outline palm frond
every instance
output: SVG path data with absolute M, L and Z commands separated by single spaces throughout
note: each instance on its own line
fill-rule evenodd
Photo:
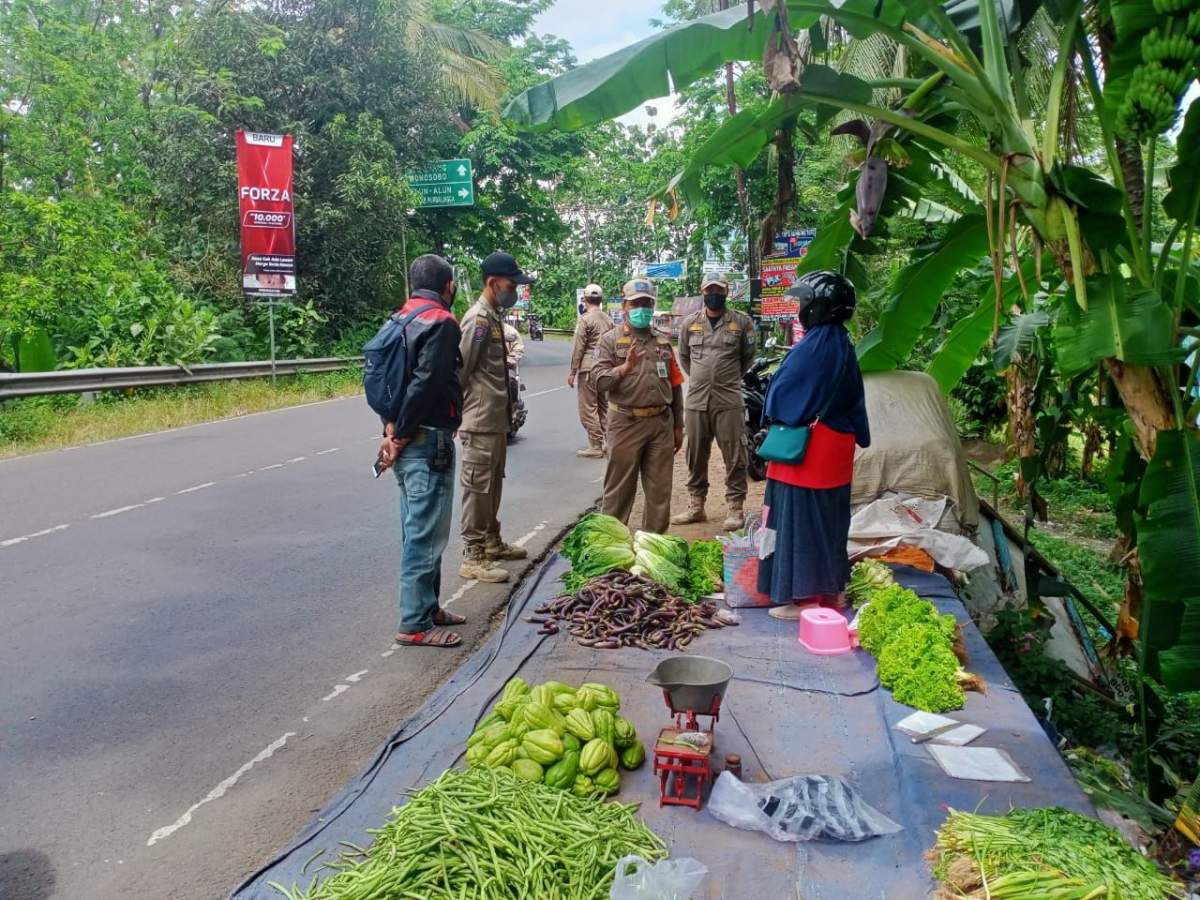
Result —
M 441 50 L 451 50 L 479 60 L 495 60 L 509 52 L 511 48 L 504 43 L 480 31 L 459 27 L 436 21 L 427 21 L 419 25 L 419 40 L 431 47 Z
M 450 49 L 443 49 L 438 53 L 447 85 L 463 102 L 482 108 L 495 108 L 504 92 L 504 82 L 500 75 L 489 63 Z

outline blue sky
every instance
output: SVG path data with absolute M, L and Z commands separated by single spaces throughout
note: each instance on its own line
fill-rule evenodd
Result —
M 534 20 L 533 30 L 540 34 L 553 34 L 570 42 L 580 63 L 604 56 L 651 34 L 654 30 L 648 21 L 661 14 L 661 2 L 655 0 L 557 0 L 552 7 Z M 620 118 L 626 124 L 644 124 L 650 120 L 640 108 Z M 664 119 L 673 118 L 671 103 L 658 103 L 658 124 L 664 124 Z

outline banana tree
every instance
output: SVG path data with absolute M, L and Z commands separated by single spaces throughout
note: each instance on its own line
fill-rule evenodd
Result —
M 1200 395 L 1194 364 L 1181 379 L 1180 335 L 1200 336 L 1200 282 L 1192 252 L 1200 202 L 1200 105 L 1188 111 L 1162 211 L 1153 209 L 1154 138 L 1171 123 L 1182 88 L 1196 73 L 1199 20 L 1175 0 L 1106 0 L 1085 23 L 1078 0 L 1053 5 L 1060 36 L 1043 125 L 1038 128 L 1027 104 L 1012 40 L 1036 3 L 1008 4 L 995 0 L 825 3 L 812 0 L 730 10 L 658 34 L 517 98 L 508 112 L 532 127 L 580 127 L 709 74 L 719 63 L 760 58 L 784 7 L 789 28 L 806 29 L 823 16 L 856 37 L 881 33 L 906 49 L 928 77 L 871 82 L 810 65 L 772 101 L 730 117 L 667 187 L 686 196 L 706 165 L 746 165 L 765 148 L 780 123 L 806 109 L 859 115 L 868 140 L 890 125 L 907 152 L 917 147 L 936 162 L 968 158 L 986 174 L 983 210 L 962 210 L 941 244 L 915 255 L 911 270 L 896 278 L 884 317 L 858 348 L 865 369 L 900 365 L 929 321 L 947 276 L 986 257 L 994 276 L 990 295 L 950 332 L 928 368 L 944 387 L 952 384 L 1013 309 L 1019 317 L 999 335 L 998 349 L 1009 347 L 1010 391 L 1019 391 L 1033 343 L 1020 337 L 1052 318 L 1056 362 L 1065 373 L 1104 365 L 1123 402 L 1133 443 L 1148 466 L 1121 466 L 1122 520 L 1130 532 L 1130 578 L 1120 623 L 1124 638 L 1136 639 L 1142 672 L 1170 690 L 1200 690 L 1200 582 L 1191 576 L 1200 560 L 1200 439 L 1192 426 L 1200 409 L 1183 409 Z M 1110 180 L 1061 160 L 1059 151 L 1066 82 L 1077 59 L 1102 131 Z M 878 189 L 847 193 L 810 248 L 809 265 L 850 264 L 865 238 L 851 228 L 850 214 L 887 217 L 893 176 L 880 196 Z M 961 137 L 949 115 L 969 116 L 988 139 L 984 146 Z M 899 109 L 876 104 L 874 90 L 887 87 L 909 92 Z M 1170 219 L 1170 238 L 1159 248 L 1150 241 L 1155 215 Z M 1140 141 L 1147 165 L 1136 165 Z M 1088 31 L 1098 21 L 1107 33 Z

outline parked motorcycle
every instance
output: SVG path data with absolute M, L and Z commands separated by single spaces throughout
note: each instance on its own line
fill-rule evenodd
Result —
M 531 315 L 529 318 L 529 336 L 531 341 L 544 341 L 544 332 L 540 320 L 536 317 Z
M 519 369 L 519 363 L 510 360 L 508 372 L 508 385 L 512 414 L 507 440 L 511 442 L 515 440 L 518 430 L 525 424 L 527 417 L 527 407 L 520 393 L 527 388 L 520 380 Z
M 759 358 L 743 376 L 742 394 L 745 411 L 745 427 L 749 453 L 747 472 L 749 478 L 755 481 L 765 480 L 767 462 L 757 455 L 757 450 L 766 436 L 766 428 L 763 419 L 766 396 L 772 374 L 766 371 L 776 360 L 768 358 Z

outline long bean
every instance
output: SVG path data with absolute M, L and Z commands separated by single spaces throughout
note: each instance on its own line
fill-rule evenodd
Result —
M 498 769 L 479 768 L 462 772 L 451 769 L 393 811 L 384 827 L 367 830 L 375 839 L 370 848 L 348 850 L 322 867 L 329 875 L 308 887 L 271 885 L 289 900 L 397 900 L 408 897 L 448 900 L 464 897 L 484 897 L 508 900 L 528 896 L 535 885 L 537 898 L 606 897 L 618 859 L 632 853 L 652 861 L 666 856 L 665 844 L 636 817 L 636 806 L 581 798 L 541 785 L 522 781 Z M 586 842 L 566 840 L 568 833 L 588 838 Z

